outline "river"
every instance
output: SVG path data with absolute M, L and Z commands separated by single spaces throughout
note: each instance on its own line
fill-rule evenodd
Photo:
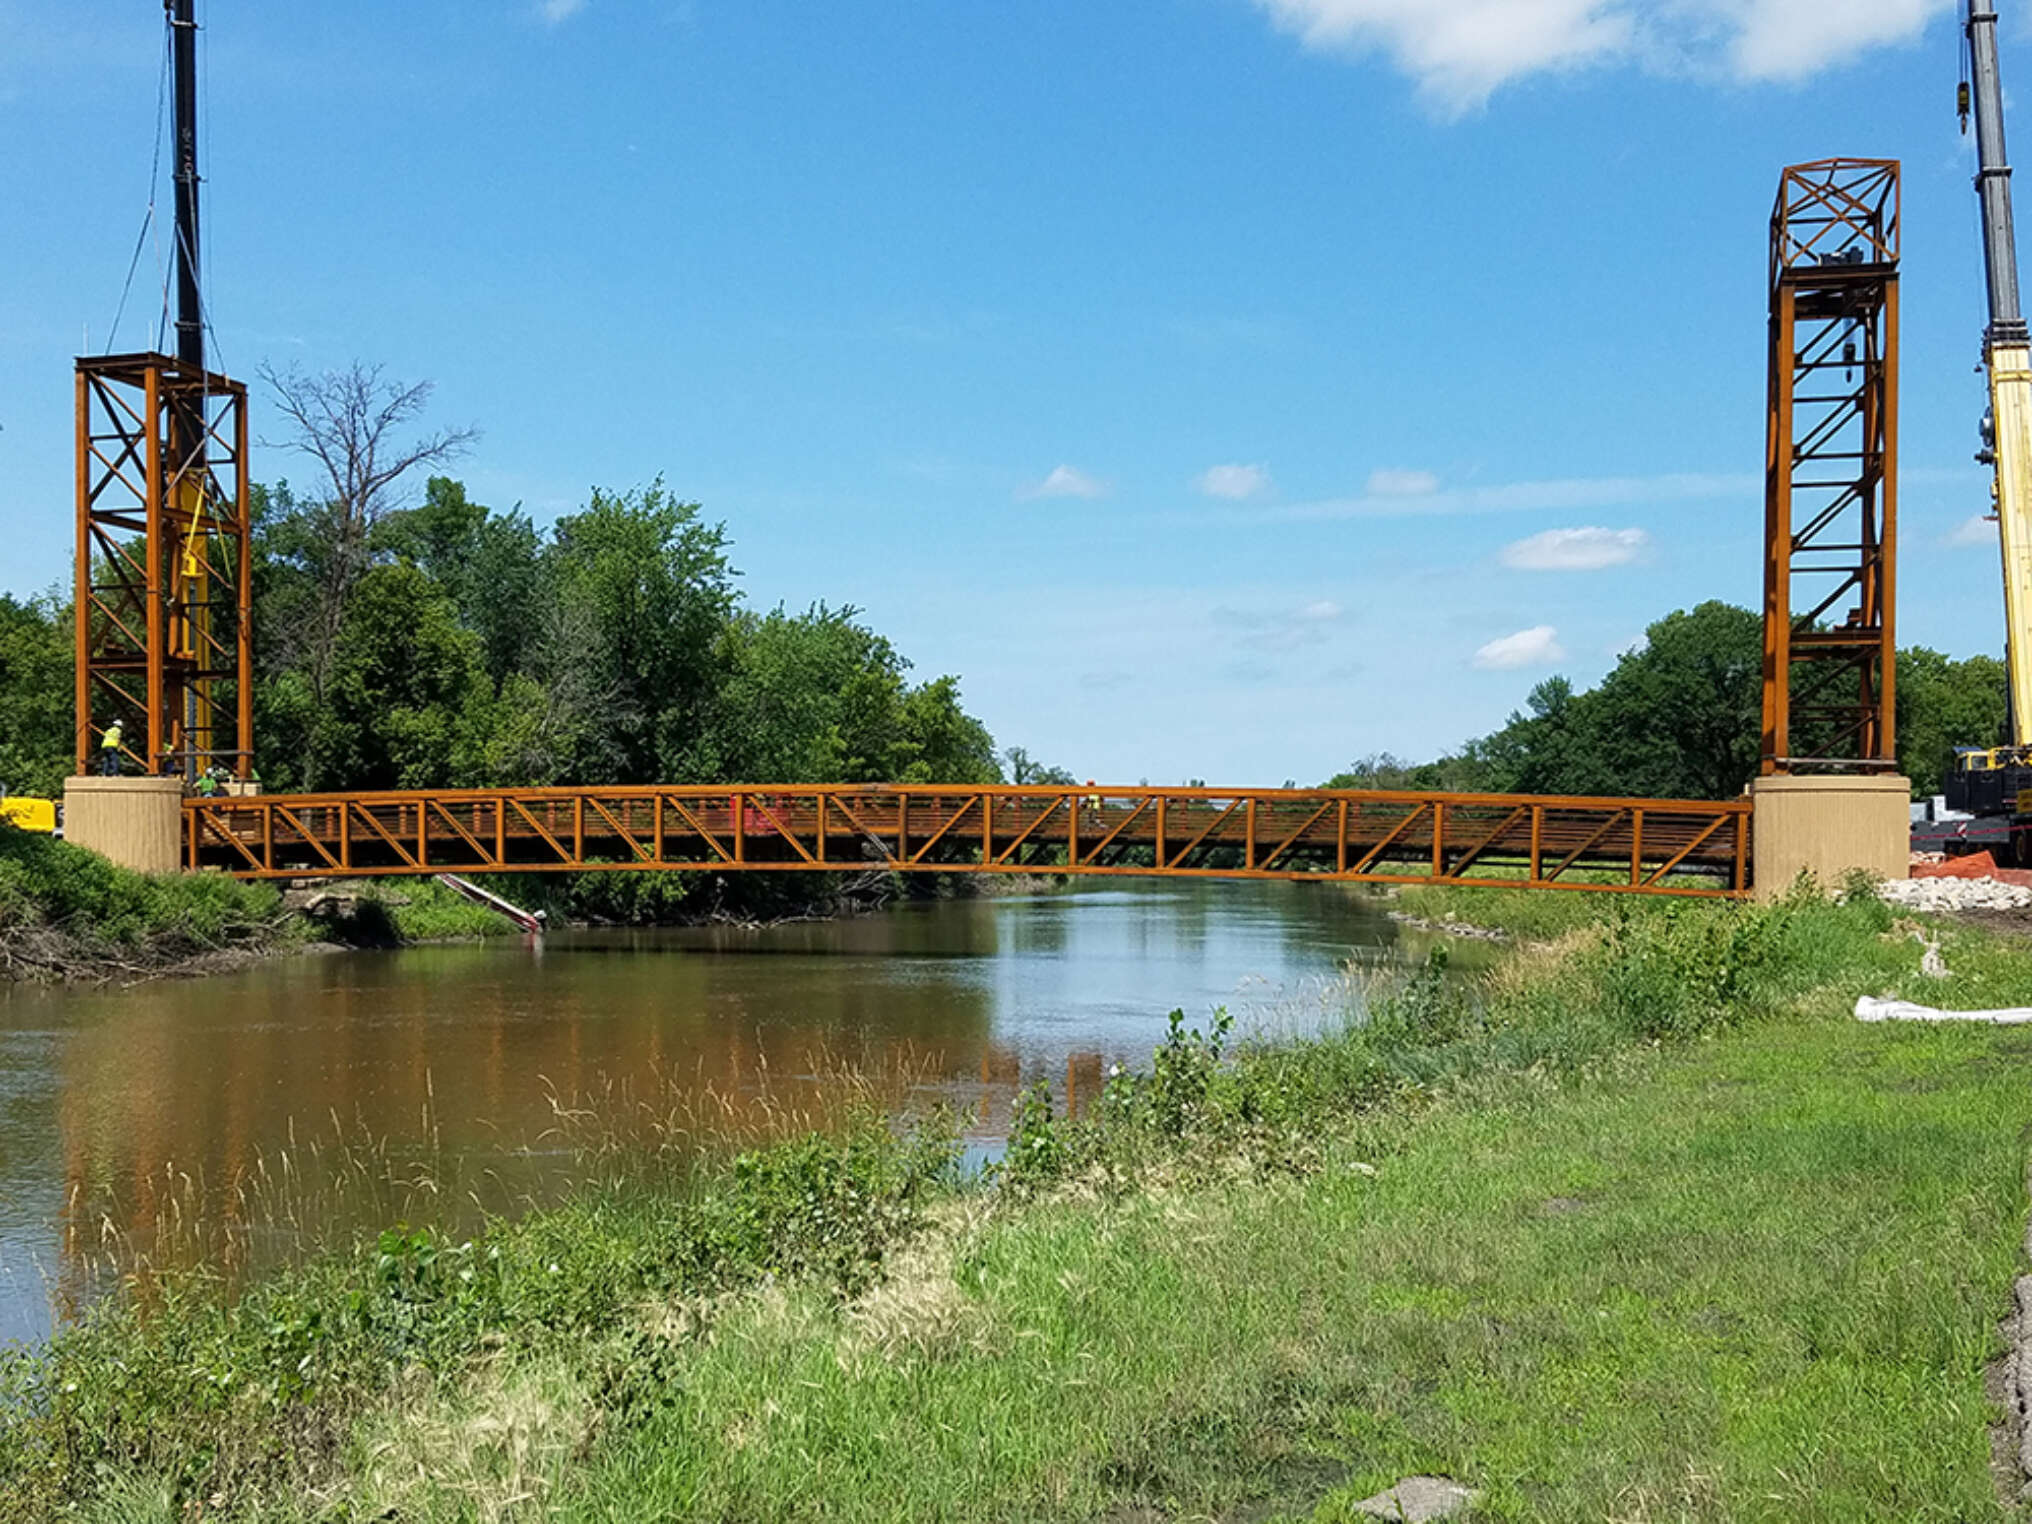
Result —
M 1224 1005 L 1242 1034 L 1300 1033 L 1347 1006 L 1347 967 L 1423 957 L 1431 939 L 1390 922 L 1375 899 L 1345 888 L 1295 883 L 1134 883 L 1130 886 L 900 906 L 865 918 L 754 929 L 572 930 L 540 939 L 281 958 L 231 975 L 121 987 L 0 991 L 0 1340 L 35 1340 L 87 1298 L 108 1267 L 218 1255 L 257 1263 L 409 1215 L 452 1219 L 543 1197 L 561 1140 L 680 1128 L 699 1113 L 731 1114 L 765 1094 L 780 1107 L 820 1106 L 853 1073 L 886 1099 L 944 1099 L 971 1111 L 970 1145 L 991 1151 L 1019 1086 L 1047 1079 L 1061 1104 L 1089 1102 L 1111 1064 L 1145 1064 L 1174 1006 L 1200 1026 Z M 1454 957 L 1477 963 L 1487 951 L 1466 943 Z

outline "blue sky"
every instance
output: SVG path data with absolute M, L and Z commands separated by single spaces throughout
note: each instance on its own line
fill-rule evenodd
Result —
M 460 473 L 480 500 L 548 517 L 658 475 L 727 524 L 754 603 L 854 602 L 929 675 L 951 671 L 999 739 L 1104 780 L 1314 781 L 1363 753 L 1428 754 L 1496 725 L 1551 670 L 1589 683 L 1660 613 L 1707 598 L 1758 598 L 1768 211 L 1783 164 L 1841 153 L 1906 161 L 1902 637 L 1962 654 L 2001 648 L 1999 577 L 1974 448 L 1982 303 L 1969 148 L 1953 117 L 1958 35 L 1947 0 L 1157 0 L 808 4 L 763 0 L 477 0 L 315 7 L 204 0 L 207 287 L 225 369 L 370 361 L 437 384 L 431 418 L 485 430 Z M 71 357 L 106 347 L 148 192 L 162 42 L 154 0 L 0 4 L 0 589 L 27 594 L 69 574 Z M 115 347 L 152 343 L 162 281 L 150 243 Z M 2005 23 L 2006 79 L 2032 77 L 2032 26 Z M 306 474 L 280 449 L 259 450 L 259 479 Z

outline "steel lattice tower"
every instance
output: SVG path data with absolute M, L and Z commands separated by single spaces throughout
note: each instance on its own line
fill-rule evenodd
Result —
M 1898 360 L 1899 164 L 1893 160 L 1831 159 L 1786 169 L 1772 221 L 1769 399 L 1764 600 L 1762 772 L 1879 771 L 1894 768 L 1896 469 Z

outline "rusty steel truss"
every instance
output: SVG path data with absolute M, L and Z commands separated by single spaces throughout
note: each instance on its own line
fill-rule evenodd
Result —
M 1739 896 L 1748 888 L 1750 809 L 1746 799 L 1723 802 L 1326 790 L 989 786 L 794 785 L 790 786 L 545 788 L 188 798 L 184 807 L 186 865 L 260 879 L 603 870 L 856 871 L 870 868 L 920 872 L 1302 879 L 1392 883 L 1420 881 L 1714 896 Z
M 84 773 L 97 754 L 101 733 L 115 720 L 121 722 L 125 762 L 131 771 L 195 775 L 216 765 L 244 779 L 251 772 L 251 536 L 245 387 L 155 352 L 79 359 L 76 370 L 77 441 L 76 668 L 76 764 Z
M 1764 632 L 1762 772 L 1871 771 L 1894 767 L 1896 470 L 1899 330 L 1899 166 L 1895 161 L 1832 159 L 1786 169 L 1772 220 L 1770 350 Z

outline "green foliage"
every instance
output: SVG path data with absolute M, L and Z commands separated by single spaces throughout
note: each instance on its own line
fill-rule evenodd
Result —
M 464 727 L 485 682 L 478 638 L 460 624 L 450 595 L 414 565 L 398 564 L 372 568 L 356 584 L 334 649 L 324 695 L 311 720 L 305 782 L 313 790 L 419 788 L 472 780 L 460 763 L 468 759 L 470 732 Z
M 103 973 L 108 967 L 147 968 L 204 952 L 269 947 L 287 939 L 277 893 L 267 885 L 245 884 L 218 874 L 148 876 L 117 867 L 98 855 L 42 834 L 25 832 L 0 822 L 0 971 L 32 977 Z
M 1981 654 L 1958 661 L 1926 647 L 1911 647 L 1899 652 L 1897 672 L 1897 748 L 1901 770 L 1912 780 L 1915 797 L 1926 797 L 1941 791 L 1945 765 L 1954 747 L 1987 747 L 2003 739 L 2008 702 L 2008 676 L 2002 660 Z
M 1003 757 L 1007 781 L 1017 785 L 1044 786 L 1062 786 L 1074 784 L 1078 781 L 1073 773 L 1059 766 L 1041 763 L 1020 746 L 1010 746 Z
M 1426 763 L 1410 763 L 1386 751 L 1361 759 L 1322 785 L 1332 789 L 1481 791 L 1492 787 L 1490 767 L 1471 746 L 1465 755 L 1443 757 Z
M 52 593 L 25 602 L 0 593 L 0 792 L 60 797 L 63 778 L 72 768 L 72 682 L 73 656 L 68 608 Z
M 1723 799 L 1737 793 L 1757 769 L 1761 715 L 1761 624 L 1748 610 L 1710 601 L 1653 623 L 1642 646 L 1624 654 L 1596 689 L 1577 694 L 1563 678 L 1549 679 L 1532 691 L 1528 713 L 1515 716 L 1480 746 L 1498 788 L 1525 792 Z
M 795 617 L 780 607 L 761 617 L 744 611 L 729 622 L 722 649 L 727 675 L 715 713 L 716 753 L 732 776 L 776 782 L 934 781 L 959 783 L 999 781 L 993 743 L 986 730 L 960 707 L 957 680 L 947 676 L 912 688 L 905 677 L 910 665 L 888 641 L 859 622 L 859 610 L 818 605 Z
M 392 947 L 411 943 L 462 940 L 519 933 L 516 924 L 496 912 L 471 901 L 431 879 L 340 881 L 330 886 L 337 899 L 352 902 L 344 913 L 320 918 L 321 935 L 327 940 L 359 947 Z M 513 902 L 521 901 L 525 885 L 508 885 L 502 893 Z
M 1761 621 L 1749 610 L 1712 600 L 1652 623 L 1642 644 L 1625 654 L 1595 688 L 1582 692 L 1557 674 L 1538 683 L 1501 729 L 1433 762 L 1413 764 L 1384 752 L 1354 764 L 1324 785 L 1335 788 L 1453 790 L 1716 799 L 1738 794 L 1758 768 L 1761 726 Z M 1927 648 L 1911 646 L 1898 655 L 1898 748 L 1900 764 L 1921 797 L 1938 791 L 1945 759 L 1955 745 L 1991 745 L 2001 737 L 2007 684 L 2002 661 L 1982 654 L 1958 661 Z
M 955 678 L 910 684 L 908 662 L 849 607 L 757 614 L 740 607 L 724 530 L 657 483 L 629 493 L 594 492 L 586 507 L 540 534 L 523 513 L 497 514 L 470 499 L 461 482 L 432 477 L 421 504 L 386 515 L 374 529 L 369 560 L 335 603 L 321 534 L 330 512 L 278 485 L 258 498 L 257 620 L 263 629 L 256 719 L 271 787 L 352 788 L 543 783 L 990 781 L 1000 778 L 992 737 L 962 706 Z M 605 919 L 644 920 L 679 912 L 697 882 L 565 892 Z M 342 617 L 328 640 L 294 639 L 286 631 L 336 606 Z
M 735 606 L 734 573 L 726 558 L 724 528 L 703 522 L 697 505 L 678 501 L 659 481 L 644 489 L 616 495 L 595 490 L 586 509 L 558 520 L 543 561 L 554 613 L 544 634 L 543 675 L 554 683 L 569 683 L 578 717 L 570 774 L 576 782 L 696 781 L 711 775 L 715 758 L 706 737 L 712 702 L 721 682 L 720 635 Z
M 1622 915 L 1610 924 L 1607 938 L 1587 956 L 1607 1015 L 1623 1030 L 1637 1038 L 1651 1040 L 1700 1036 L 1750 1015 L 1774 963 L 1788 953 L 1792 921 L 1802 907 L 1796 900 L 1765 911 L 1732 906 L 1718 913 L 1705 907 L 1692 912 L 1675 905 L 1656 915 Z

